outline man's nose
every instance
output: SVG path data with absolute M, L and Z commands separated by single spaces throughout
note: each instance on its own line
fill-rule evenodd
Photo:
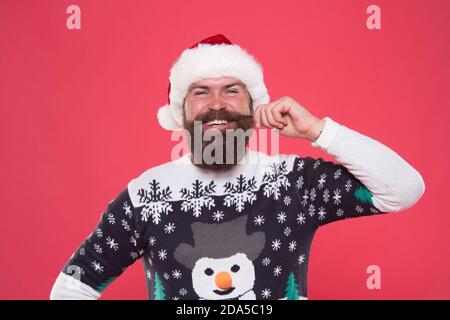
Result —
M 220 111 L 226 108 L 226 104 L 223 98 L 220 94 L 221 93 L 216 93 L 212 95 L 211 101 L 209 105 L 209 109 L 212 110 L 216 111 Z

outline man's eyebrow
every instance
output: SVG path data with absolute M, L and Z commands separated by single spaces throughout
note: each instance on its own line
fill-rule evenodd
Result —
M 244 84 L 241 82 L 236 82 L 223 86 L 224 88 L 228 88 L 232 87 L 236 85 L 238 85 L 242 87 L 244 87 Z
M 194 84 L 189 87 L 189 91 L 190 91 L 194 89 L 200 88 L 201 89 L 208 89 L 211 87 L 204 85 L 200 85 Z M 241 82 L 236 82 L 222 86 L 222 88 L 228 88 L 232 87 L 236 85 L 243 87 L 246 86 Z

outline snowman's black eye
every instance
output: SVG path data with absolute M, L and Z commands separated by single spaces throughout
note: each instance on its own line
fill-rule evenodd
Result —
M 231 271 L 233 272 L 237 272 L 241 269 L 240 268 L 239 266 L 235 264 L 235 265 L 232 266 Z
M 206 275 L 210 276 L 211 275 L 214 273 L 212 269 L 210 268 L 206 268 L 208 269 L 204 269 L 206 270 L 204 271 Z

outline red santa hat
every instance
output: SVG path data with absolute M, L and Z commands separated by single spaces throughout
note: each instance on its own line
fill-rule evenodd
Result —
M 213 78 L 226 76 L 235 78 L 241 80 L 246 86 L 253 101 L 254 106 L 268 103 L 270 100 L 263 78 L 263 71 L 261 66 L 253 56 L 239 46 L 233 43 L 220 33 L 203 40 L 184 50 L 172 67 L 170 73 L 168 91 L 168 103 L 159 109 L 157 115 L 160 125 L 167 130 L 178 130 L 183 128 L 183 102 L 189 87 L 193 83 L 208 78 Z

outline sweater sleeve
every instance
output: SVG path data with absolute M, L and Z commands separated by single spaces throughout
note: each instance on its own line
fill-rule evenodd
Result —
M 299 177 L 302 183 L 302 189 L 298 191 L 307 212 L 311 216 L 316 216 L 316 222 L 319 226 L 337 220 L 380 213 L 396 212 L 404 210 L 415 204 L 423 194 L 425 190 L 424 182 L 420 174 L 409 164 L 391 149 L 377 141 L 339 124 L 328 117 L 324 117 L 326 124 L 323 131 L 317 140 L 312 145 L 320 148 L 335 158 L 338 162 L 326 161 L 322 158 L 316 159 L 309 157 L 296 159 L 296 167 L 300 168 Z
M 110 202 L 93 231 L 74 253 L 61 271 L 53 286 L 50 299 L 97 299 L 108 285 L 124 272 L 126 268 L 142 256 L 144 251 L 144 244 L 141 240 L 141 232 L 127 188 Z

